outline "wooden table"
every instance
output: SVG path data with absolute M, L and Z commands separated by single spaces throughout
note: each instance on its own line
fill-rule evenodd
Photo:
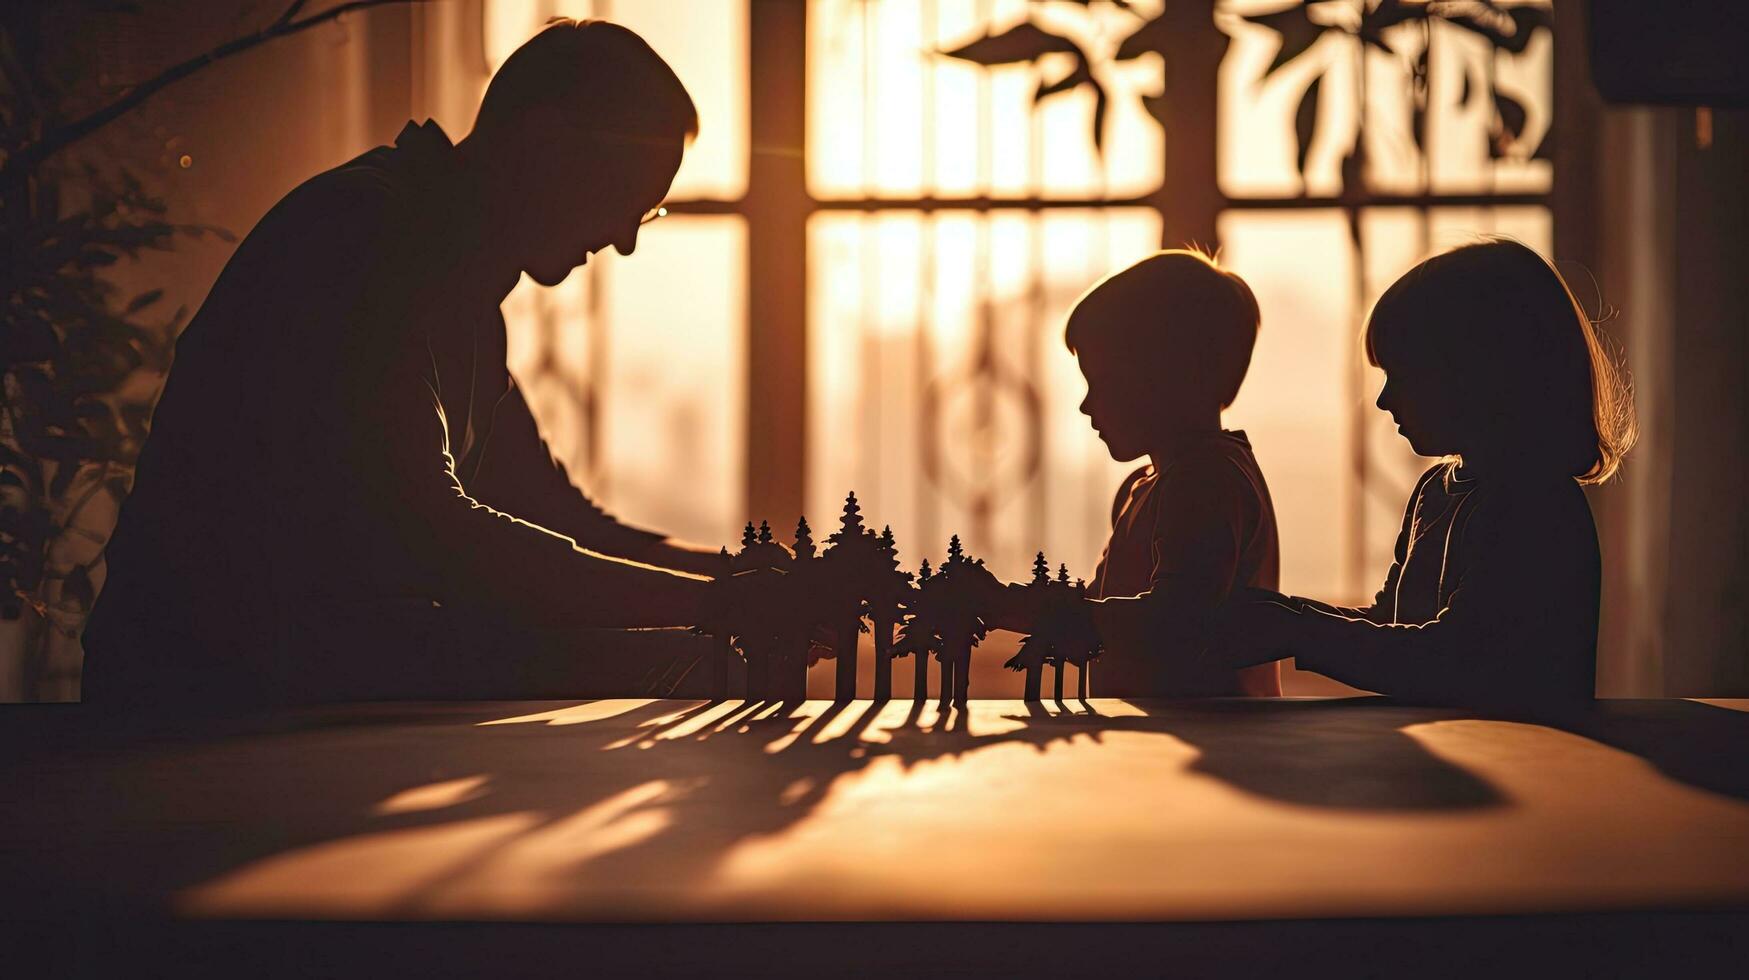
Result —
M 1749 878 L 1749 702 L 1612 702 L 1555 726 L 1367 699 L 1181 703 L 980 701 L 944 716 L 933 705 L 656 701 L 362 705 L 295 711 L 181 731 L 104 731 L 49 708 L 20 709 L 4 719 L 9 744 L 23 748 L 6 763 L 0 880 L 11 920 L 73 929 L 88 958 L 209 941 L 217 957 L 326 949 L 331 967 L 366 948 L 398 966 L 417 953 L 437 966 L 487 962 L 505 976 L 519 953 L 544 964 L 581 941 L 597 966 L 816 973 L 853 948 L 859 968 L 928 962 L 975 972 L 1065 960 L 1066 969 L 1153 955 L 1211 967 L 1282 964 L 1299 972 L 1463 963 L 1480 947 L 1518 963 L 1537 957 L 1657 958 L 1743 935 Z M 351 926 L 382 921 L 492 924 L 440 929 Z

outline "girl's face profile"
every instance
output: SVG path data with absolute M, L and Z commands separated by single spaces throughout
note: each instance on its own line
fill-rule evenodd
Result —
M 1386 379 L 1376 399 L 1377 407 L 1390 414 L 1398 429 L 1420 456 L 1434 457 L 1460 454 L 1470 447 L 1468 419 L 1473 398 L 1462 391 L 1457 367 L 1421 352 L 1409 351 L 1378 358 Z

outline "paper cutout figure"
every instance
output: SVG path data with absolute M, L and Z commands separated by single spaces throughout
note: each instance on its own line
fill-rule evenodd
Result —
M 926 647 L 935 654 L 940 665 L 941 707 L 954 704 L 964 708 L 969 698 L 969 675 L 972 650 L 988 633 L 981 613 L 990 596 L 1000 593 L 1001 585 L 979 560 L 966 556 L 958 535 L 950 539 L 948 557 L 933 576 L 921 581 L 911 605 L 913 620 L 921 620 L 913 631 L 908 623 L 907 639 L 914 653 Z
M 855 492 L 847 494 L 839 529 L 827 537 L 828 548 L 822 555 L 823 580 L 821 586 L 826 611 L 833 629 L 833 654 L 836 664 L 835 700 L 847 701 L 855 698 L 860 634 L 868 629 L 863 622 L 866 611 L 866 597 L 872 589 L 872 582 L 881 562 L 874 533 L 864 526 Z
M 736 648 L 746 662 L 747 694 L 749 698 L 763 700 L 779 695 L 796 696 L 793 690 L 779 691 L 773 682 L 773 671 L 781 671 L 790 652 L 785 641 L 790 632 L 789 612 L 770 601 L 737 601 L 730 613 L 729 627 Z M 756 533 L 750 521 L 743 533 L 743 548 L 731 557 L 730 568 L 733 577 L 770 577 L 771 573 L 788 574 L 794 557 L 788 549 L 773 540 L 768 521 L 762 521 Z M 785 689 L 794 686 L 785 682 Z
M 917 601 L 921 592 L 929 587 L 933 572 L 928 559 L 921 562 L 908 602 L 909 614 L 900 625 L 898 637 L 892 648 L 892 657 L 914 656 L 913 701 L 925 701 L 928 697 L 928 672 L 929 658 L 940 651 L 940 640 L 929 608 Z
M 1027 586 L 1019 587 L 1021 601 L 1033 611 L 1037 624 L 1035 631 L 1024 639 L 1016 655 L 1006 662 L 1006 668 L 1026 671 L 1024 698 L 1030 701 L 1039 699 L 1044 667 L 1053 668 L 1053 693 L 1056 700 L 1063 700 L 1065 667 L 1073 663 L 1078 669 L 1078 694 L 1085 699 L 1088 689 L 1088 664 L 1100 653 L 1100 645 L 1085 606 L 1085 583 L 1079 580 L 1071 585 L 1066 565 L 1060 565 L 1055 581 L 1050 578 L 1048 562 L 1041 551 L 1035 560 L 1033 578 Z M 1011 594 L 1018 587 L 1009 586 Z
M 934 568 L 923 559 L 915 576 L 900 570 L 896 543 L 890 525 L 877 534 L 864 524 L 859 501 L 853 492 L 846 497 L 839 528 L 827 537 L 825 550 L 817 550 L 807 518 L 799 518 L 791 548 L 774 541 L 769 522 L 745 525 L 739 552 L 723 551 L 729 569 L 725 621 L 699 627 L 723 639 L 712 676 L 714 696 L 726 697 L 730 658 L 738 653 L 746 662 L 746 697 L 803 699 L 813 637 L 822 629 L 832 632 L 836 664 L 835 697 L 841 701 L 855 698 L 859 634 L 873 631 L 875 653 L 874 698 L 891 699 L 892 659 L 915 656 L 913 698 L 929 698 L 928 663 L 933 656 L 938 664 L 940 707 L 968 704 L 971 656 L 995 621 L 1025 623 L 1034 630 L 1005 666 L 1026 672 L 1026 698 L 1038 699 L 1045 666 L 1055 669 L 1055 697 L 1062 699 L 1066 665 L 1079 668 L 1079 695 L 1087 695 L 1089 664 L 1101 652 L 1080 579 L 1071 583 L 1066 565 L 1060 565 L 1053 581 L 1044 553 L 1037 554 L 1029 584 L 1003 586 L 980 560 L 967 554 L 958 535 L 950 537 L 947 558 Z M 1016 620 L 1006 618 L 1016 604 L 1026 612 Z

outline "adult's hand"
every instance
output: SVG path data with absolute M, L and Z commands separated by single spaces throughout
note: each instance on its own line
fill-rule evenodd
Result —
M 1047 613 L 1042 598 L 1022 584 L 1001 585 L 992 578 L 980 591 L 979 611 L 987 626 L 1018 633 L 1028 634 L 1037 633 Z

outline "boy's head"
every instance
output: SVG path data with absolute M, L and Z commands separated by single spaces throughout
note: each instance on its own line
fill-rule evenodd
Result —
M 1199 251 L 1170 250 L 1156 253 L 1103 280 L 1082 296 L 1070 314 L 1064 340 L 1076 356 L 1089 388 L 1081 407 L 1116 460 L 1129 461 L 1150 452 L 1176 431 L 1214 419 L 1233 402 L 1247 371 L 1261 319 L 1256 299 L 1244 280 Z

